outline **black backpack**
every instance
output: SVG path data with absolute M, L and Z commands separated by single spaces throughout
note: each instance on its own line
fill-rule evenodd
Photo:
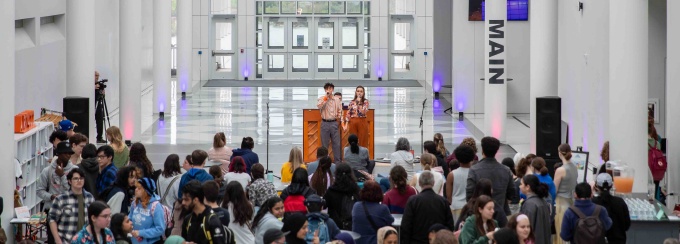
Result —
M 579 218 L 576 223 L 574 231 L 574 235 L 573 244 L 591 244 L 604 243 L 605 234 L 606 232 L 603 224 L 599 217 L 602 206 L 595 205 L 595 209 L 592 215 L 587 216 L 577 208 L 574 206 L 569 207 Z

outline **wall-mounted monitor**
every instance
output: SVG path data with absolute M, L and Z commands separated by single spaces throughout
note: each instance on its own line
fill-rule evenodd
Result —
M 524 21 L 528 20 L 529 8 L 528 9 L 529 0 L 507 0 L 507 20 L 512 21 Z M 468 17 L 469 21 L 481 21 L 485 20 L 485 0 L 469 0 L 469 13 Z

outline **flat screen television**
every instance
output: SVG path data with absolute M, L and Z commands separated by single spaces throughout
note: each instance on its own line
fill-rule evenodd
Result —
M 529 8 L 528 9 L 529 0 L 507 0 L 507 20 L 512 21 L 524 21 L 528 20 Z M 485 21 L 485 0 L 469 0 L 469 13 L 468 17 L 469 21 Z

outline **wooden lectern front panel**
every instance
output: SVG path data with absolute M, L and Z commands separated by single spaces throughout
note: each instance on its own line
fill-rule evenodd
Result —
M 321 137 L 321 124 L 322 122 L 319 109 L 303 109 L 303 157 L 305 162 L 312 162 L 316 160 L 316 152 L 318 147 L 322 146 Z M 369 144 L 368 149 L 370 158 L 374 159 L 374 109 L 369 109 L 367 116 L 367 123 L 369 123 Z M 348 145 L 347 138 L 349 135 L 348 131 L 344 131 L 339 124 L 339 129 L 341 137 L 341 150 Z M 329 155 L 333 155 L 332 151 L 332 147 L 329 146 Z

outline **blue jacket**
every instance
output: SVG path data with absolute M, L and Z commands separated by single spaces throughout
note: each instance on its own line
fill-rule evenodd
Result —
M 233 153 L 230 159 L 230 162 L 234 157 L 239 156 L 241 156 L 244 160 L 246 164 L 247 172 L 249 175 L 252 165 L 259 163 L 259 158 L 257 154 L 250 149 L 244 149 L 238 148 L 232 150 Z
M 117 170 L 116 166 L 112 163 L 111 163 L 101 171 L 96 180 L 96 186 L 97 194 L 103 193 L 101 192 L 108 187 L 114 184 L 115 181 L 117 176 Z
M 133 203 L 134 207 L 130 210 L 129 217 L 133 224 L 133 229 L 139 231 L 139 238 L 131 238 L 133 244 L 141 244 L 154 243 L 160 240 L 165 231 L 167 225 L 166 224 L 162 205 L 158 200 L 158 196 L 153 196 L 145 209 L 140 202 L 137 204 Z M 150 212 L 154 205 L 156 205 L 153 213 Z
M 206 170 L 197 168 L 192 168 L 184 174 L 182 176 L 180 180 L 179 187 L 178 198 L 181 199 L 182 195 L 182 190 L 185 184 L 186 185 L 189 181 L 193 180 L 197 180 L 203 183 L 210 180 L 214 180 L 213 176 L 210 175 Z
M 574 232 L 577 222 L 579 218 L 577 214 L 572 211 L 571 209 L 567 209 L 564 214 L 560 236 L 564 241 L 573 242 Z M 596 205 L 589 199 L 585 200 L 575 200 L 574 206 L 578 208 L 584 215 L 589 216 L 593 214 Z M 601 207 L 599 216 L 604 226 L 605 231 L 610 229 L 612 225 L 612 221 L 605 207 Z
M 374 229 L 365 213 L 363 201 L 355 203 L 352 210 L 352 231 L 360 234 L 361 238 L 356 241 L 357 244 L 371 244 L 377 242 L 377 229 Z M 379 203 L 365 202 L 369 214 L 378 229 L 387 226 L 391 226 L 394 221 L 394 219 L 388 207 Z
M 315 212 L 313 213 L 309 213 L 306 215 L 308 219 L 313 217 L 314 218 L 322 219 L 326 224 L 328 229 L 329 235 L 332 240 L 335 240 L 335 236 L 336 236 L 341 233 L 341 231 L 337 225 L 327 214 L 319 212 Z
M 556 188 L 553 180 L 551 176 L 548 174 L 544 176 L 540 175 L 540 173 L 538 174 L 533 174 L 538 178 L 540 183 L 545 183 L 549 188 L 549 194 L 551 198 L 550 204 L 554 205 L 555 204 L 556 192 Z M 525 195 L 519 191 L 521 199 L 526 199 L 526 195 Z

